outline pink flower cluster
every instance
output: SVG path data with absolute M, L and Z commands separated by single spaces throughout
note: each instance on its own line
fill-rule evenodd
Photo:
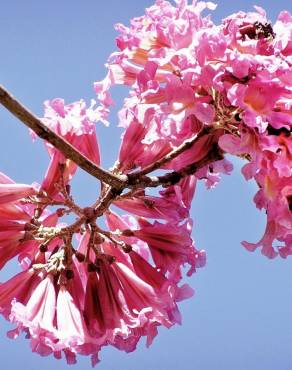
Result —
M 193 295 L 193 290 L 186 284 L 180 284 L 183 266 L 189 265 L 189 276 L 198 268 L 205 265 L 205 251 L 196 251 L 191 236 L 192 222 L 188 215 L 196 183 L 193 175 L 155 196 L 146 195 L 144 190 L 135 190 L 117 197 L 113 201 L 114 205 L 133 214 L 133 216 L 120 216 L 108 207 L 105 214 L 108 230 L 102 230 L 96 222 L 98 207 L 81 208 L 75 204 L 70 194 L 70 182 L 78 166 L 49 144 L 45 143 L 50 158 L 50 162 L 41 185 L 16 184 L 4 174 L 0 174 L 0 267 L 4 266 L 9 260 L 17 256 L 23 271 L 0 285 L 0 310 L 5 318 L 16 324 L 16 328 L 8 333 L 12 339 L 24 331 L 31 342 L 31 349 L 43 356 L 52 354 L 59 359 L 64 354 L 69 364 L 76 363 L 76 354 L 91 355 L 93 366 L 99 361 L 98 354 L 102 346 L 111 345 L 127 352 L 134 351 L 141 336 L 146 336 L 149 346 L 157 333 L 157 327 L 162 325 L 168 328 L 182 320 L 176 303 Z M 62 136 L 96 165 L 101 162 L 94 124 L 99 118 L 99 111 L 92 106 L 87 109 L 83 101 L 65 106 L 63 99 L 57 99 L 45 103 L 45 116 L 43 120 L 52 130 Z M 75 224 L 68 226 L 60 219 L 71 211 L 80 217 Z M 51 205 L 56 208 L 50 213 Z
M 103 81 L 95 83 L 95 90 L 101 105 L 96 107 L 94 100 L 89 108 L 81 101 L 66 106 L 62 98 L 46 102 L 43 122 L 97 166 L 101 161 L 95 126 L 96 121 L 107 122 L 107 115 L 113 102 L 109 90 L 112 85 L 123 84 L 130 87 L 130 92 L 119 115 L 120 125 L 125 128 L 117 161 L 111 173 L 126 176 L 130 182 L 119 192 L 103 181 L 99 197 L 93 205 L 83 208 L 75 203 L 70 192 L 70 182 L 77 169 L 77 165 L 49 143 L 45 143 L 50 159 L 42 184 L 17 184 L 0 172 L 0 268 L 16 256 L 23 271 L 0 285 L 0 312 L 17 327 L 8 334 L 13 338 L 23 331 L 30 340 L 32 350 L 44 356 L 52 354 L 58 359 L 64 354 L 69 363 L 74 363 L 77 354 L 91 355 L 93 365 L 98 362 L 98 353 L 103 346 L 112 345 L 127 352 L 133 351 L 141 337 L 145 336 L 149 346 L 157 333 L 157 326 L 171 327 L 182 320 L 176 303 L 193 295 L 192 289 L 182 282 L 184 266 L 189 276 L 205 264 L 205 251 L 196 249 L 192 237 L 192 221 L 189 214 L 197 180 L 204 179 L 208 188 L 218 184 L 221 173 L 229 174 L 233 165 L 223 156 L 226 152 L 247 160 L 241 171 L 247 180 L 254 179 L 259 187 L 255 200 L 256 206 L 267 212 L 267 226 L 263 238 L 256 244 L 242 242 L 249 251 L 262 247 L 262 253 L 271 258 L 278 253 L 284 258 L 292 253 L 292 142 L 291 138 L 292 116 L 292 16 L 287 12 L 281 12 L 274 26 L 269 22 L 263 9 L 257 7 L 254 13 L 239 12 L 228 17 L 219 25 L 215 25 L 208 16 L 203 18 L 202 11 L 216 9 L 214 3 L 178 0 L 175 7 L 165 0 L 157 0 L 153 6 L 145 10 L 145 15 L 131 20 L 129 28 L 118 23 L 117 51 L 110 56 L 107 76 Z M 161 182 L 164 188 L 154 194 L 141 185 L 146 179 L 150 185 L 159 182 L 167 170 L 169 182 Z M 61 217 L 71 213 L 78 216 L 73 224 L 67 225 Z M 111 205 L 127 212 L 124 216 L 113 210 Z M 160 174 L 151 178 L 146 175 L 160 169 Z M 100 220 L 103 215 L 107 226 L 105 230 Z M 214 152 L 221 155 L 214 160 Z
M 256 6 L 254 12 L 249 13 L 239 12 L 224 19 L 220 25 L 215 25 L 208 16 L 203 18 L 200 13 L 206 9 L 215 9 L 216 5 L 211 2 L 194 2 L 190 5 L 186 0 L 176 0 L 176 7 L 163 0 L 157 0 L 155 5 L 145 11 L 145 15 L 131 20 L 130 28 L 120 24 L 115 27 L 120 33 L 116 41 L 120 50 L 109 57 L 108 74 L 103 82 L 94 84 L 97 95 L 104 107 L 110 105 L 109 87 L 115 84 L 123 84 L 132 87 L 120 113 L 120 125 L 126 128 L 119 157 L 121 169 L 126 172 L 138 167 L 143 167 L 163 156 L 186 139 L 201 132 L 203 128 L 209 129 L 191 149 L 167 164 L 167 168 L 178 169 L 204 157 L 216 142 L 224 152 L 238 156 L 249 161 L 241 169 L 246 180 L 254 179 L 260 188 L 254 199 L 257 207 L 267 212 L 267 226 L 263 238 L 256 244 L 243 242 L 244 247 L 251 251 L 261 246 L 263 255 L 273 258 L 279 253 L 284 258 L 292 253 L 292 141 L 291 136 L 292 112 L 292 16 L 286 10 L 280 13 L 274 26 L 269 22 L 263 9 Z M 233 166 L 224 159 L 207 166 L 196 172 L 196 178 L 205 178 L 208 187 L 214 186 L 219 181 L 219 173 L 229 173 Z

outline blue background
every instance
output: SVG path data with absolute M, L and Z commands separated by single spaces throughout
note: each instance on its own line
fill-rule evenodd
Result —
M 264 231 L 265 215 L 257 210 L 252 201 L 257 186 L 252 182 L 246 183 L 240 172 L 241 161 L 234 160 L 235 169 L 232 176 L 225 176 L 217 188 L 210 191 L 205 190 L 203 184 L 198 187 L 191 214 L 195 221 L 194 236 L 198 247 L 206 249 L 208 258 L 206 267 L 200 270 L 188 281 L 196 291 L 196 296 L 180 305 L 183 316 L 183 325 L 167 330 L 162 328 L 150 349 L 145 349 L 143 340 L 133 354 L 125 354 L 111 348 L 105 348 L 101 354 L 102 362 L 96 367 L 101 370 L 292 370 L 292 297 L 291 274 L 292 260 L 268 260 L 258 252 L 251 254 L 240 246 L 240 240 L 257 241 Z M 67 102 L 94 97 L 92 82 L 103 78 L 105 73 L 104 64 L 109 54 L 115 50 L 115 32 L 112 25 L 117 22 L 127 23 L 131 17 L 140 15 L 153 2 L 144 0 L 71 1 L 67 0 L 34 1 L 11 0 L 1 2 L 0 19 L 0 82 L 12 92 L 35 113 L 42 116 L 42 104 L 44 100 L 59 97 L 65 98 Z M 48 162 L 47 155 L 40 140 L 32 144 L 26 128 L 1 107 L 0 112 L 0 170 L 18 182 L 29 183 L 41 180 Z M 51 357 L 43 358 L 30 352 L 28 340 L 21 338 L 15 341 L 7 339 L 5 332 L 10 326 L 1 318 L 1 337 L 0 369 L 59 370 L 68 368 L 64 360 L 58 361 Z M 121 105 L 125 89 L 115 89 L 114 94 L 117 104 L 111 116 L 111 127 L 107 129 L 100 124 L 98 129 L 102 150 L 103 163 L 107 168 L 113 164 L 119 143 L 120 130 L 115 127 L 117 122 L 116 111 Z M 81 171 L 74 181 L 75 196 L 81 204 L 91 203 L 96 194 L 96 182 Z M 216 22 L 233 12 L 240 10 L 251 10 L 255 0 L 238 1 L 219 0 L 213 18 Z M 289 9 L 289 0 L 261 1 L 256 2 L 268 11 L 269 18 L 274 21 L 280 9 Z M 0 274 L 1 282 L 17 271 L 14 263 L 10 263 Z M 72 368 L 78 370 L 91 368 L 88 359 L 79 357 L 79 363 Z

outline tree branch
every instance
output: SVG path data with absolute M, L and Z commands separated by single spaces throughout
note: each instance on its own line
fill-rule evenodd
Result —
M 197 141 L 200 138 L 205 135 L 209 133 L 211 129 L 206 127 L 204 127 L 199 133 L 190 138 L 185 140 L 182 144 L 175 148 L 163 157 L 147 166 L 146 166 L 141 170 L 130 174 L 127 176 L 134 177 L 139 177 L 147 174 L 161 168 L 161 167 L 175 158 L 186 150 L 190 149 Z
M 220 149 L 216 143 L 206 157 L 199 161 L 191 164 L 177 171 L 173 171 L 161 176 L 142 176 L 135 178 L 129 178 L 128 183 L 128 188 L 137 188 L 156 187 L 160 186 L 167 187 L 171 185 L 177 184 L 181 179 L 194 173 L 203 167 L 216 161 L 224 159 L 224 157 Z
M 2 86 L 0 84 L 0 103 L 16 117 L 27 126 L 33 130 L 38 136 L 51 144 L 57 149 L 64 154 L 66 158 L 70 159 L 85 171 L 94 177 L 115 188 L 119 189 L 124 187 L 127 181 L 127 175 L 116 175 L 103 169 L 91 161 L 77 150 L 67 141 L 56 134 L 37 117 L 24 106 L 15 98 Z

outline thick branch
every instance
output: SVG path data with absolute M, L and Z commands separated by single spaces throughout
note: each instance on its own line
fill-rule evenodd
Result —
M 103 169 L 92 162 L 77 150 L 69 143 L 67 141 L 56 134 L 48 127 L 42 123 L 42 121 L 31 112 L 11 95 L 4 87 L 0 85 L 0 103 L 15 116 L 27 126 L 33 130 L 38 136 L 51 144 L 61 152 L 68 158 L 75 162 L 82 169 L 101 181 L 114 187 L 119 189 L 123 187 L 127 180 L 127 176 L 117 176 Z
M 94 210 L 95 217 L 99 217 L 103 215 L 105 211 L 109 208 L 110 204 L 120 195 L 121 191 L 122 190 L 117 190 L 112 187 L 107 187 L 106 191 L 104 193 L 100 198 L 97 203 L 93 206 Z

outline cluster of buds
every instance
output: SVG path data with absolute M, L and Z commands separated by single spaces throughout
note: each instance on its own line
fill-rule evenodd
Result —
M 68 363 L 75 363 L 77 354 L 90 355 L 94 366 L 99 361 L 98 354 L 102 346 L 111 345 L 127 352 L 133 351 L 141 337 L 145 336 L 149 346 L 157 333 L 157 327 L 162 325 L 168 328 L 182 320 L 176 303 L 192 296 L 193 290 L 182 282 L 184 267 L 188 268 L 188 277 L 205 264 L 205 251 L 196 249 L 192 236 L 190 209 L 197 181 L 204 180 L 208 188 L 217 185 L 221 173 L 229 174 L 233 166 L 224 156 L 226 152 L 246 160 L 242 170 L 246 180 L 254 179 L 260 188 L 255 197 L 256 206 L 267 211 L 267 226 L 263 238 L 257 243 L 242 242 L 249 251 L 262 247 L 262 253 L 271 258 L 279 254 L 285 258 L 292 253 L 292 142 L 291 138 L 292 116 L 292 16 L 287 12 L 281 12 L 274 27 L 269 23 L 263 9 L 256 7 L 256 12 L 233 14 L 217 25 L 201 14 L 204 9 L 216 9 L 213 3 L 178 1 L 175 7 L 165 0 L 159 0 L 141 17 L 133 19 L 130 27 L 116 25 L 120 35 L 117 39 L 118 51 L 111 55 L 105 80 L 94 84 L 100 106 L 93 102 L 89 108 L 82 100 L 67 106 L 61 98 L 46 102 L 43 120 L 36 119 L 1 88 L 0 102 L 19 117 L 44 139 L 50 162 L 41 184 L 17 184 L 0 172 L 0 268 L 16 256 L 23 271 L 0 285 L 0 312 L 17 327 L 9 333 L 12 338 L 25 331 L 33 350 L 42 355 L 52 354 L 57 358 L 66 357 Z M 95 125 L 97 121 L 106 122 L 112 100 L 109 90 L 115 84 L 129 85 L 130 93 L 119 113 L 120 124 L 124 129 L 117 162 L 108 172 L 100 167 L 101 159 Z M 77 205 L 70 193 L 70 182 L 77 170 L 77 164 L 100 180 L 99 198 L 86 208 Z M 65 215 L 75 215 L 75 221 L 67 225 Z M 150 189 L 159 187 L 155 196 Z

